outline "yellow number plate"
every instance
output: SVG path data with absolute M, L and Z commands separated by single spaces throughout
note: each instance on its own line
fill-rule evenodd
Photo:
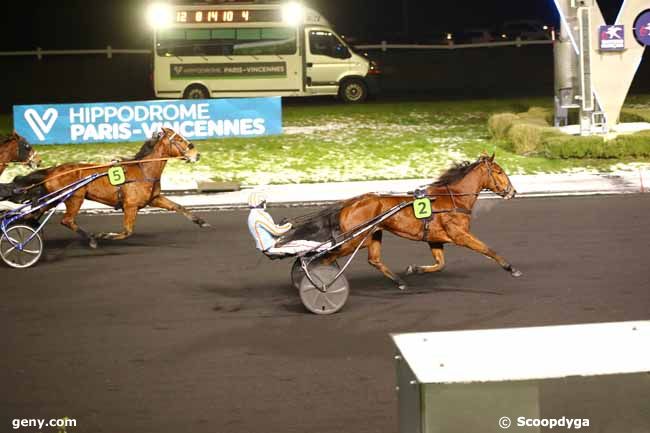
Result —
M 126 177 L 125 173 L 124 168 L 120 166 L 112 167 L 108 170 L 108 176 L 110 184 L 114 186 L 118 186 L 124 184 L 126 181 Z
M 413 205 L 414 213 L 416 218 L 421 219 L 425 219 L 431 217 L 432 213 L 432 209 L 431 202 L 429 198 L 422 198 L 414 200 Z

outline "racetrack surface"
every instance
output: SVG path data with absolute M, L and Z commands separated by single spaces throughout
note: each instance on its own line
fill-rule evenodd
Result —
M 288 276 L 292 261 L 270 261 L 257 252 L 247 231 L 245 211 L 204 213 L 213 229 L 200 229 L 174 214 L 140 215 L 133 238 L 122 242 L 103 243 L 98 250 L 89 250 L 56 223 L 48 227 L 45 260 L 32 270 L 18 271 L 0 265 L 0 335 L 4 350 L 0 360 L 0 431 L 11 431 L 11 418 L 74 418 L 78 427 L 67 432 L 146 433 L 282 433 L 397 432 L 394 362 L 389 333 L 617 321 L 650 319 L 650 273 L 647 266 L 650 243 L 650 196 L 646 195 L 611 196 L 480 201 L 473 227 L 476 234 L 525 273 L 517 280 L 478 254 L 455 247 L 447 247 L 447 267 L 441 274 L 406 277 L 411 289 L 403 294 L 359 256 L 347 274 L 352 288 L 350 300 L 341 313 L 325 318 L 306 313 Z M 628 383 L 624 393 L 621 380 L 577 392 L 559 386 L 542 391 L 576 417 L 590 417 L 604 431 L 650 432 L 650 408 L 628 417 L 623 430 L 615 430 L 611 421 L 630 401 L 650 401 L 650 376 L 646 383 Z M 426 245 L 385 236 L 384 260 L 394 270 L 402 271 L 410 264 L 431 264 Z M 114 231 L 120 224 L 120 216 L 80 216 L 80 224 L 94 231 Z M 277 218 L 305 213 L 310 210 L 277 208 L 270 211 Z M 606 403 L 589 403 L 595 394 L 605 398 Z

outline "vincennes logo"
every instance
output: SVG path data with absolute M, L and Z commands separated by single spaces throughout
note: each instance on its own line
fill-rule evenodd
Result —
M 32 109 L 26 110 L 24 114 L 25 119 L 39 140 L 44 141 L 45 139 L 45 134 L 48 134 L 52 129 L 58 117 L 58 113 L 56 109 L 52 108 L 48 108 L 43 114 L 42 116 L 38 114 L 36 110 Z
M 174 72 L 178 75 L 179 75 L 183 72 L 184 68 L 183 66 L 173 66 L 174 70 Z

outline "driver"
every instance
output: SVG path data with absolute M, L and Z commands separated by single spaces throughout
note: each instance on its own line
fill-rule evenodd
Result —
M 313 250 L 323 250 L 328 248 L 329 243 L 323 244 L 320 242 L 305 240 L 295 240 L 287 243 L 279 247 L 274 247 L 280 237 L 290 231 L 293 226 L 289 223 L 282 225 L 276 225 L 271 215 L 266 212 L 266 197 L 261 193 L 252 192 L 249 197 L 249 204 L 250 212 L 248 220 L 249 231 L 255 240 L 257 249 L 270 256 L 279 255 L 294 255 Z

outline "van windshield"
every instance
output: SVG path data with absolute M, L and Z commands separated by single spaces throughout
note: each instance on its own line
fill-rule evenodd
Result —
M 309 47 L 312 54 L 344 59 L 350 57 L 350 53 L 348 47 L 333 32 L 325 30 L 311 30 L 309 33 Z

